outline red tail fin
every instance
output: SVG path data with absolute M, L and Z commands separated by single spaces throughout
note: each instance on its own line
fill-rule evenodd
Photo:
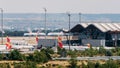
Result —
M 58 37 L 58 44 L 60 48 L 63 48 L 62 39 L 61 37 Z
M 6 44 L 7 49 L 11 49 L 12 46 L 11 45 L 8 41 Z
M 10 42 L 10 40 L 8 36 L 7 37 L 7 42 Z
M 36 37 L 36 41 L 38 44 L 38 40 L 39 40 L 37 35 Z
M 12 46 L 11 45 L 9 37 L 7 35 L 7 41 L 6 45 L 7 49 L 11 49 Z

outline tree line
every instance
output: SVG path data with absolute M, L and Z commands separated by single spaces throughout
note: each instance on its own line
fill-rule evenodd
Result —
M 41 68 L 48 68 L 52 67 L 57 68 L 118 68 L 120 67 L 119 63 L 120 65 L 120 61 L 119 60 L 115 61 L 111 59 L 109 59 L 108 61 L 104 61 L 106 62 L 102 64 L 99 62 L 95 63 L 91 61 L 87 60 L 88 61 L 87 64 L 83 63 L 80 65 L 78 65 L 78 62 L 80 61 L 76 60 L 76 57 L 80 56 L 84 57 L 85 56 L 91 56 L 89 57 L 96 56 L 105 56 L 120 55 L 120 48 L 117 48 L 109 50 L 104 49 L 104 47 L 100 47 L 99 49 L 93 49 L 91 46 L 90 48 L 83 51 L 73 50 L 75 51 L 69 50 L 67 50 L 63 48 L 62 49 L 58 47 L 58 50 L 57 55 L 60 55 L 56 57 L 71 57 L 70 61 L 69 59 L 68 61 L 70 65 L 66 66 L 66 67 L 58 65 L 52 65 L 54 66 L 46 65 L 46 67 L 42 66 L 44 67 L 38 67 Z M 33 54 L 21 54 L 18 50 L 14 50 L 10 51 L 10 53 L 5 54 L 1 53 L 0 56 L 0 60 L 9 60 L 7 61 L 11 60 L 20 61 L 22 62 L 16 63 L 11 64 L 15 67 L 13 68 L 38 68 L 37 64 L 38 65 L 39 64 L 43 64 L 51 60 L 52 60 L 53 55 L 56 54 L 51 48 L 47 48 L 45 49 L 41 49 L 40 51 L 36 50 L 35 50 Z M 10 64 L 8 63 L 3 63 L 5 64 L 0 63 L 0 67 L 5 68 L 10 68 Z
M 47 48 L 48 49 L 43 49 L 40 51 L 36 50 L 36 52 L 35 50 L 33 54 L 22 54 L 17 50 L 10 51 L 10 53 L 6 54 L 1 53 L 0 56 L 0 60 L 5 60 L 10 61 L 8 60 L 18 61 L 22 61 L 18 63 L 13 63 L 14 67 L 15 68 L 37 68 L 37 64 L 45 63 L 49 61 L 50 60 L 52 60 L 50 53 L 51 55 L 53 52 L 51 49 Z M 10 64 L 7 63 L 3 64 L 0 63 L 0 68 L 2 67 L 3 68 L 10 68 L 11 67 Z
M 5 37 L 8 36 L 23 36 L 25 32 L 26 33 L 29 31 L 5 31 L 4 35 Z M 1 34 L 3 33 L 0 32 L 0 36 L 3 36 Z

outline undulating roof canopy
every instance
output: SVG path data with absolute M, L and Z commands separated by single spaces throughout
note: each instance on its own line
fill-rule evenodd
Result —
M 83 30 L 88 27 L 90 26 L 88 25 L 93 25 L 94 26 L 103 32 L 112 31 L 116 31 L 120 32 L 120 23 L 80 23 L 78 24 L 71 29 L 70 31 L 73 32 L 79 32 Z
M 81 32 L 85 29 L 82 25 L 78 24 L 77 25 L 73 27 L 73 28 L 69 31 L 74 33 L 77 32 Z

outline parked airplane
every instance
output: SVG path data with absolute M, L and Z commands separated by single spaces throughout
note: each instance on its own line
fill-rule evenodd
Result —
M 32 49 L 30 50 L 34 49 L 34 46 L 32 45 L 28 45 L 28 43 L 24 41 L 17 40 L 13 40 L 11 41 L 8 36 L 6 39 L 7 40 L 6 44 L 2 45 L 0 45 L 0 51 L 8 51 L 12 49 L 29 49 L 27 50 Z
M 6 47 L 6 45 L 0 45 L 0 51 L 4 51 L 7 50 Z
M 13 41 L 11 42 L 12 46 L 11 48 L 14 49 L 27 49 L 34 48 L 34 46 L 32 45 L 28 45 L 28 43 L 24 41 L 20 41 L 16 40 L 18 41 Z
M 37 36 L 35 35 L 40 36 L 45 36 L 45 33 L 43 33 L 38 30 L 38 32 L 34 33 L 36 32 L 32 32 L 32 31 L 29 27 L 28 29 L 28 33 L 24 33 L 24 36 Z
M 35 35 L 41 36 L 45 36 L 45 33 L 38 33 L 40 34 L 36 33 L 24 33 L 24 36 L 37 36 Z
M 89 47 L 87 46 L 70 46 L 70 50 L 82 50 L 89 49 Z M 69 46 L 67 45 L 68 46 L 64 46 L 62 47 L 66 49 L 69 50 Z
M 60 36 L 65 34 L 62 32 L 51 32 L 47 34 L 50 36 Z

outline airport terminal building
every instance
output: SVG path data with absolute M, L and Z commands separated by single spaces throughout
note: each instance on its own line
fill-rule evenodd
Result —
M 78 36 L 78 40 L 82 42 L 77 43 L 83 45 L 90 43 L 88 44 L 91 44 L 93 46 L 120 46 L 120 23 L 81 23 L 79 24 L 78 24 L 71 29 L 70 32 L 74 38 L 74 36 Z
M 63 36 L 61 36 L 63 40 L 62 41 L 64 45 L 69 45 L 69 39 L 70 41 L 70 45 L 73 46 L 82 46 L 80 45 L 85 46 L 88 44 L 91 44 L 93 46 L 109 46 L 107 47 L 116 46 L 120 46 L 120 23 L 81 23 L 76 25 L 68 31 L 66 32 L 62 31 L 65 33 L 61 35 Z M 55 37 L 55 35 L 53 36 L 46 36 L 48 37 L 47 40 L 43 39 L 40 38 L 39 41 L 39 45 L 38 43 L 39 47 L 41 45 L 45 46 L 46 45 L 51 46 L 55 46 L 57 43 L 57 34 Z M 70 38 L 69 36 L 70 34 Z

